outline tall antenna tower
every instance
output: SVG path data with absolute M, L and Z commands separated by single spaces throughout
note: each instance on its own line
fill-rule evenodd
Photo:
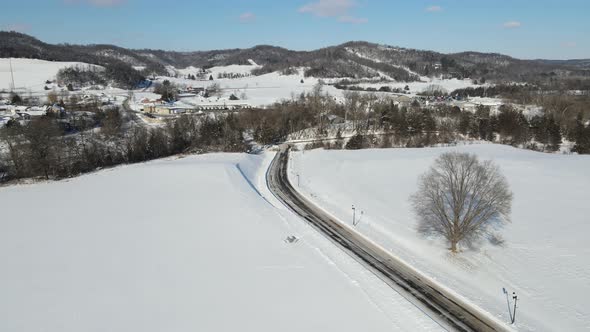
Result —
M 11 73 L 11 84 L 10 88 L 11 92 L 14 92 L 15 86 L 14 79 L 14 75 L 13 71 L 12 62 L 11 58 L 9 58 L 10 69 Z

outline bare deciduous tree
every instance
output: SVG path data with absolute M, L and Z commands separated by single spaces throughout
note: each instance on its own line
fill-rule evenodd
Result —
M 470 242 L 489 233 L 491 227 L 503 224 L 508 221 L 511 209 L 512 195 L 506 179 L 501 173 L 499 167 L 490 161 L 480 162 L 476 156 L 471 154 L 451 152 L 442 154 L 434 164 L 420 179 L 418 191 L 410 198 L 419 221 L 418 229 L 421 233 L 428 234 L 441 235 L 449 241 L 452 253 L 457 251 L 457 245 L 461 242 Z
M 123 119 L 120 110 L 117 108 L 104 112 L 103 116 L 101 132 L 107 136 L 112 137 L 120 134 L 123 128 Z

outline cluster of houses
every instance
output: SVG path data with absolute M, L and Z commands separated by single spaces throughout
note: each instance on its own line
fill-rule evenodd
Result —
M 14 120 L 29 120 L 34 117 L 48 115 L 46 114 L 52 113 L 61 115 L 65 113 L 65 109 L 57 104 L 46 106 L 19 106 L 11 105 L 6 102 L 0 101 L 0 127 L 5 126 L 9 121 Z
M 197 113 L 217 111 L 234 111 L 242 109 L 248 109 L 252 107 L 247 103 L 207 103 L 195 105 L 191 105 L 183 103 L 173 102 L 165 102 L 160 99 L 156 100 L 145 99 L 141 101 L 141 111 L 148 114 L 167 115 L 175 115 L 191 113 Z
M 420 96 L 416 99 L 423 105 L 427 106 L 431 106 L 439 104 L 444 104 L 457 107 L 465 111 L 471 112 L 475 112 L 479 106 L 486 106 L 490 107 L 491 111 L 494 112 L 498 111 L 499 107 L 502 103 L 496 101 L 484 102 L 480 100 L 476 101 L 472 100 L 472 98 L 464 98 L 460 96 L 452 96 L 448 95 L 446 96 Z
M 417 96 L 413 97 L 405 95 L 397 95 L 391 98 L 394 104 L 400 107 L 409 107 L 417 103 L 421 106 L 426 107 L 432 107 L 443 104 L 451 106 L 455 106 L 465 111 L 471 112 L 475 112 L 479 106 L 489 106 L 492 112 L 497 112 L 499 107 L 502 104 L 497 101 L 491 101 L 487 102 L 479 100 L 475 101 L 470 98 L 463 98 L 459 96 Z
M 179 92 L 176 96 L 178 101 L 169 102 L 161 99 L 152 99 L 146 98 L 140 101 L 140 110 L 147 114 L 168 115 L 191 114 L 196 113 L 232 111 L 243 109 L 251 109 L 251 104 L 237 100 L 221 100 L 218 98 L 214 101 L 207 97 L 207 89 L 203 87 L 188 87 Z M 198 98 L 202 100 L 195 100 Z
M 99 94 L 101 95 L 95 95 L 89 94 L 79 95 L 80 100 L 77 102 L 80 104 L 93 104 L 97 103 L 103 106 L 114 104 L 112 98 L 104 93 Z
M 185 91 L 183 92 L 197 95 L 202 94 L 206 92 L 206 89 L 203 87 L 196 87 L 188 86 Z
M 5 126 L 10 120 L 22 121 L 29 120 L 34 117 L 43 116 L 52 113 L 57 114 L 61 117 L 65 116 L 66 111 L 63 107 L 56 103 L 50 105 L 36 106 L 26 106 L 14 105 L 7 99 L 0 98 L 0 127 Z M 71 95 L 69 102 L 73 101 L 73 98 L 77 98 L 76 104 L 81 106 L 88 105 L 98 105 L 102 107 L 114 104 L 113 103 L 113 99 L 104 93 L 98 94 L 89 94 L 77 93 Z

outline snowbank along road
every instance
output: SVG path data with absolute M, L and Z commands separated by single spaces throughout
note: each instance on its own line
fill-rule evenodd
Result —
M 272 162 L 267 173 L 267 185 L 274 195 L 295 213 L 307 221 L 314 227 L 398 292 L 405 293 L 406 297 L 444 327 L 450 330 L 463 331 L 510 331 L 508 327 L 486 312 L 468 303 L 452 292 L 439 285 L 367 238 L 319 208 L 296 191 L 289 181 L 288 176 L 289 146 L 283 145 Z

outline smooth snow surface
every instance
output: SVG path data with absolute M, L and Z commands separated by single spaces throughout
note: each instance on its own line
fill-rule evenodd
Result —
M 261 156 L 237 154 L 216 154 L 164 160 L 107 170 L 65 181 L 0 188 L 0 201 L 3 207 L 0 222 L 0 331 L 125 331 L 441 331 L 436 323 L 285 208 L 265 189 L 265 170 L 273 155 L 269 153 Z M 300 240 L 290 244 L 284 239 L 293 235 Z
M 358 215 L 364 210 L 358 229 L 406 261 L 474 303 L 505 321 L 509 321 L 506 300 L 502 292 L 503 287 L 519 296 L 516 327 L 522 331 L 580 331 L 590 329 L 590 309 L 587 302 L 590 297 L 590 245 L 588 241 L 590 208 L 588 195 L 590 186 L 590 156 L 545 154 L 492 144 L 482 144 L 447 148 L 397 149 L 351 151 L 329 151 L 317 150 L 294 153 L 292 166 L 292 182 L 297 183 L 296 174 L 300 174 L 300 190 L 321 206 L 349 224 L 352 220 L 351 205 L 356 205 Z M 419 175 L 425 172 L 437 156 L 446 151 L 457 151 L 475 153 L 482 159 L 493 159 L 498 163 L 509 182 L 514 195 L 512 222 L 500 231 L 505 240 L 504 247 L 496 247 L 486 242 L 478 250 L 465 248 L 463 252 L 455 256 L 450 254 L 445 243 L 437 239 L 423 239 L 415 230 L 416 224 L 408 198 L 416 189 Z

